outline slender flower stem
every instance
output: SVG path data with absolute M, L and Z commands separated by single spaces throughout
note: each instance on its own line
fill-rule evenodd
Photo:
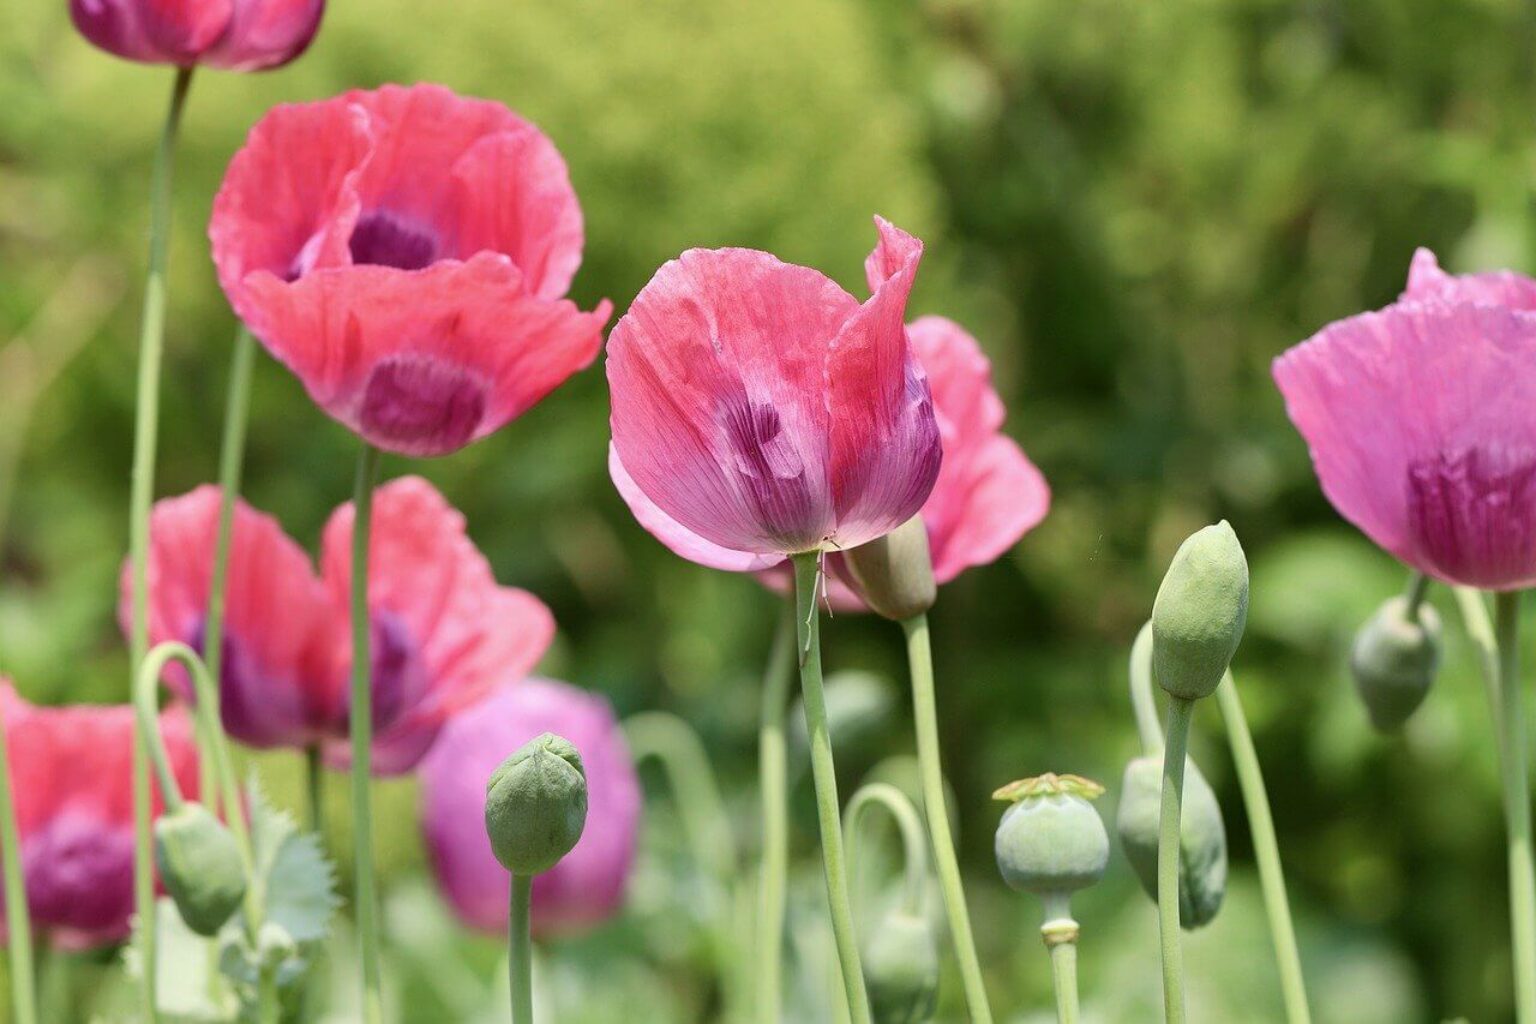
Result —
M 310 746 L 304 750 L 304 762 L 305 766 L 307 829 L 323 839 L 325 823 L 324 802 L 324 781 L 320 747 Z
M 219 464 L 220 509 L 203 639 L 204 658 L 213 679 L 222 684 L 223 644 L 229 562 L 235 506 L 240 493 L 249 405 L 250 384 L 255 355 L 255 341 L 249 330 L 241 325 L 235 340 L 228 385 Z M 205 800 L 214 814 L 219 812 L 205 773 L 203 781 Z M 211 720 L 222 729 L 222 721 L 217 702 Z M 219 688 L 215 687 L 215 699 L 220 698 Z
M 1249 822 L 1275 954 L 1288 1024 L 1309 1024 L 1311 1020 L 1298 946 L 1292 921 L 1278 845 L 1265 784 L 1256 751 L 1232 675 L 1228 671 L 1216 692 Z
M 380 452 L 365 441 L 360 452 L 355 481 L 350 604 L 353 655 L 349 720 L 351 741 L 351 781 L 355 866 L 355 914 L 361 951 L 363 1016 L 366 1024 L 382 1024 L 382 993 L 376 895 L 373 869 L 370 789 L 372 728 L 371 673 L 371 622 L 368 598 L 371 513 L 374 485 L 379 470 Z
M 1134 715 L 1145 755 L 1151 757 L 1161 756 L 1164 744 L 1155 697 L 1152 675 L 1152 630 L 1150 620 L 1139 632 L 1132 646 L 1129 663 L 1129 686 Z
M 845 847 L 850 876 L 856 878 L 858 873 L 859 833 L 862 821 L 868 810 L 878 806 L 886 808 L 896 823 L 902 840 L 904 872 L 903 909 L 913 916 L 921 915 L 927 890 L 928 869 L 927 842 L 920 816 L 907 795 L 891 784 L 876 782 L 864 785 L 856 791 L 848 803 L 845 815 Z
M 36 991 L 31 923 L 22 863 L 5 724 L 0 720 L 0 853 L 3 857 L 3 870 L 12 1003 L 14 1024 L 37 1024 Z
M 1424 574 L 1416 571 L 1411 574 L 1405 597 L 1407 605 L 1406 612 L 1409 619 L 1417 622 L 1419 608 L 1423 604 L 1427 597 L 1430 582 L 1430 578 Z
M 1501 776 L 1505 770 L 1504 759 L 1505 731 L 1501 725 L 1502 703 L 1500 680 L 1500 661 L 1498 643 L 1490 615 L 1482 594 L 1473 588 L 1458 586 L 1453 590 L 1465 629 L 1476 650 L 1495 735 L 1496 752 Z
M 512 883 L 509 922 L 509 972 L 512 1024 L 533 1024 L 532 971 L 532 945 L 530 928 L 532 876 L 512 875 Z
M 796 608 L 794 600 L 784 601 L 763 680 L 759 732 L 759 776 L 762 825 L 762 840 L 756 946 L 755 1003 L 759 1024 L 780 1024 L 782 1013 L 782 955 L 788 864 L 788 823 L 787 802 L 788 776 L 785 725 L 789 692 L 795 669 Z
M 1522 1024 L 1536 1023 L 1536 870 L 1533 865 L 1531 804 L 1528 773 L 1527 740 L 1522 681 L 1519 675 L 1518 635 L 1520 600 L 1519 592 L 1500 592 L 1494 597 L 1500 673 L 1502 747 L 1504 754 L 1501 765 L 1508 837 L 1508 863 L 1514 976 L 1516 989 L 1517 1020 Z
M 872 1024 L 849 897 L 842 847 L 842 830 L 834 759 L 828 726 L 823 687 L 819 635 L 819 612 L 816 603 L 820 574 L 817 552 L 793 555 L 796 585 L 799 664 L 817 805 L 824 871 L 835 944 L 837 949 L 847 1007 L 852 1024 Z
M 1050 894 L 1045 897 L 1045 919 L 1041 929 L 1042 937 L 1051 957 L 1058 1024 L 1078 1024 L 1080 1011 L 1077 975 L 1077 941 L 1079 933 L 1078 923 L 1071 916 L 1069 894 Z
M 952 942 L 958 960 L 969 1011 L 974 1024 L 992 1024 L 992 1015 L 976 950 L 946 806 L 937 718 L 933 666 L 927 614 L 920 614 L 901 622 L 906 638 L 925 817 L 949 925 Z
M 130 647 L 130 687 L 148 648 L 148 596 L 147 563 L 150 507 L 153 496 L 158 426 L 159 388 L 163 350 L 173 162 L 176 141 L 192 77 L 192 67 L 177 69 L 165 122 L 156 153 L 151 186 L 151 220 L 147 277 L 141 323 L 130 511 L 130 551 L 132 579 Z M 140 731 L 135 738 L 133 785 L 135 809 L 135 906 L 139 921 L 142 964 L 141 1009 L 145 1024 L 157 1024 L 159 1017 L 154 995 L 157 967 L 149 768 L 146 738 Z
M 1157 890 L 1164 991 L 1165 1019 L 1169 1024 L 1183 1024 L 1186 1018 L 1183 978 L 1179 901 L 1179 879 L 1182 797 L 1188 741 L 1194 704 L 1192 700 L 1170 695 L 1163 769 L 1158 857 L 1158 883 Z

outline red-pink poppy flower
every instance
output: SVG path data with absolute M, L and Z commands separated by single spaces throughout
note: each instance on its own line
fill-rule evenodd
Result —
M 235 506 L 227 580 L 220 688 L 220 714 L 228 735 L 253 747 L 310 747 L 332 732 L 345 712 L 344 681 L 334 672 L 332 639 L 337 629 L 334 606 L 305 552 L 270 518 L 240 501 Z M 148 562 L 150 642 L 181 641 L 202 652 L 221 500 L 220 489 L 210 485 L 156 504 L 151 517 L 151 544 Z M 131 620 L 131 567 L 125 562 L 121 578 L 119 617 L 126 634 Z M 168 666 L 166 679 L 183 699 L 193 699 L 190 682 L 182 665 Z
M 253 71 L 274 68 L 295 59 L 307 49 L 319 28 L 326 0 L 70 0 L 70 14 L 78 30 L 89 42 L 106 51 L 134 61 L 183 66 L 201 65 L 235 71 Z
M 1333 323 L 1274 361 L 1274 376 L 1293 422 L 1308 443 L 1323 490 L 1336 509 L 1381 546 L 1412 567 L 1444 581 L 1498 590 L 1521 589 L 1536 584 L 1536 399 L 1536 281 L 1509 273 L 1450 276 L 1441 272 L 1432 254 L 1422 249 L 1415 255 L 1406 293 L 1393 305 Z
M 636 849 L 641 797 L 635 766 L 609 703 L 600 696 L 559 681 L 532 679 L 498 687 L 490 697 L 453 717 L 420 767 L 422 820 L 430 858 L 438 883 L 459 918 L 470 927 L 497 934 L 506 931 L 509 913 L 510 876 L 493 855 L 483 822 L 487 781 L 494 769 L 516 749 L 545 731 L 569 738 L 581 754 L 587 779 L 589 808 L 586 828 L 578 844 L 556 867 L 534 879 L 532 901 L 533 931 L 544 934 L 592 926 L 612 916 L 620 908 Z
M 738 571 L 766 568 L 795 553 L 851 547 L 881 536 L 919 512 L 939 472 L 942 450 L 928 383 L 912 352 L 904 325 L 905 304 L 921 257 L 922 242 L 877 217 L 880 241 L 866 264 L 873 294 L 863 305 L 824 275 L 749 249 L 692 250 L 661 267 L 613 331 L 606 365 L 612 396 L 610 467 L 615 483 L 646 527 L 659 534 L 658 521 L 671 520 L 694 536 L 674 545 L 694 561 Z
M 553 638 L 554 620 L 546 605 L 524 590 L 497 585 L 488 562 L 465 534 L 465 521 L 427 481 L 417 477 L 403 477 L 381 486 L 374 495 L 368 586 L 372 622 L 374 771 L 384 775 L 406 772 L 417 764 L 450 714 L 484 697 L 496 683 L 523 676 L 539 661 Z M 337 609 L 348 608 L 354 511 L 350 503 L 338 509 L 323 532 L 322 574 Z M 344 627 L 335 638 L 336 671 L 344 680 L 352 662 L 346 611 L 337 616 Z M 332 764 L 346 764 L 349 753 L 344 726 L 328 750 Z
M 0 676 L 0 713 L 6 733 L 27 898 L 34 926 L 59 948 L 84 949 L 114 944 L 128 936 L 133 909 L 134 820 L 132 787 L 133 711 L 127 706 L 38 707 L 27 702 Z M 159 718 L 173 772 L 186 796 L 195 797 L 197 790 L 197 759 L 189 721 L 181 709 L 170 709 Z M 155 807 L 157 815 L 161 805 L 157 789 Z
M 220 282 L 236 311 L 275 356 L 294 371 L 323 410 L 380 448 L 408 455 L 445 455 L 502 427 L 595 358 L 611 306 L 584 314 L 564 296 L 581 259 L 584 221 L 563 160 L 547 136 L 499 103 L 461 98 L 440 86 L 418 85 L 349 93 L 328 101 L 276 107 L 259 122 L 233 160 L 214 204 L 210 235 Z

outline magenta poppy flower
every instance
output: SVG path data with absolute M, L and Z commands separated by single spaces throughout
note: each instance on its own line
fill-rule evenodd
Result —
M 1382 547 L 1415 569 L 1447 582 L 1498 590 L 1521 589 L 1536 584 L 1536 422 L 1529 412 L 1536 404 L 1536 281 L 1507 272 L 1451 277 L 1440 270 L 1432 253 L 1422 249 L 1415 254 L 1406 293 L 1393 305 L 1333 323 L 1275 360 L 1274 375 L 1293 423 L 1308 443 L 1322 488 L 1337 510 Z
M 438 85 L 355 91 L 327 101 L 276 107 L 259 122 L 234 158 L 214 204 L 210 233 L 219 279 L 237 313 L 327 413 L 382 449 L 415 456 L 445 455 L 500 428 L 596 357 L 611 306 L 585 314 L 563 297 L 581 260 L 584 221 L 562 157 L 544 133 L 500 104 L 459 97 Z
M 589 793 L 587 826 L 578 844 L 555 868 L 533 879 L 532 928 L 539 935 L 593 926 L 612 916 L 620 908 L 636 849 L 641 797 L 635 766 L 609 703 L 600 696 L 562 682 L 534 678 L 498 687 L 490 697 L 452 717 L 420 767 L 422 822 L 429 854 L 438 883 L 456 914 L 468 927 L 500 934 L 508 927 L 510 876 L 493 855 L 484 825 L 487 778 L 508 755 L 544 731 L 554 732 L 571 740 L 583 758 Z
M 920 511 L 940 471 L 941 443 L 928 382 L 914 357 L 904 325 L 905 304 L 922 254 L 922 242 L 877 217 L 880 241 L 866 265 L 873 295 L 863 305 L 818 271 L 783 263 L 769 254 L 746 249 L 692 250 L 661 267 L 613 331 L 606 365 L 612 396 L 610 469 L 616 485 L 644 524 L 693 561 L 737 571 L 767 568 L 796 553 L 852 547 L 883 535 Z
M 452 713 L 483 698 L 496 683 L 523 676 L 535 666 L 553 640 L 554 620 L 546 606 L 527 591 L 498 585 L 486 560 L 466 535 L 464 518 L 429 483 L 418 477 L 402 477 L 375 491 L 370 541 L 369 604 L 372 621 L 373 768 L 380 775 L 403 773 L 416 765 Z M 350 503 L 335 511 L 323 534 L 322 573 L 342 628 L 335 633 L 333 651 L 338 679 L 347 679 L 351 663 L 348 605 L 351 580 L 351 547 L 354 512 Z M 344 710 L 328 752 L 333 765 L 349 763 Z
M 235 508 L 228 573 L 220 687 L 220 714 L 227 733 L 237 740 L 257 748 L 312 746 L 334 731 L 345 713 L 345 680 L 334 671 L 334 635 L 345 627 L 306 553 L 283 532 L 277 521 L 239 501 Z M 212 485 L 155 504 L 151 519 L 151 544 L 148 562 L 150 641 L 154 643 L 176 640 L 202 652 L 222 492 Z M 126 635 L 131 621 L 131 566 L 125 562 L 121 577 L 119 617 Z M 166 680 L 186 701 L 194 697 L 184 667 L 168 666 Z
M 27 702 L 0 676 L 0 713 L 6 733 L 27 899 L 34 925 L 56 947 L 79 950 L 115 944 L 128 936 L 133 910 L 134 821 L 132 784 L 133 712 L 129 706 L 38 707 Z M 190 724 L 183 710 L 170 709 L 161 716 L 160 726 L 175 777 L 189 798 L 197 793 L 197 759 Z M 155 795 L 155 814 L 162 808 L 157 788 Z
M 233 71 L 253 71 L 274 68 L 295 59 L 307 49 L 319 28 L 326 0 L 70 0 L 70 14 L 78 30 L 91 44 L 118 56 L 141 62 L 184 66 L 201 65 Z

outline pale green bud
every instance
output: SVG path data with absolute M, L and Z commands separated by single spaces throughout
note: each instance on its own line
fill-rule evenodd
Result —
M 1437 673 L 1440 657 L 1441 622 L 1438 613 L 1428 605 L 1419 605 L 1416 620 L 1408 618 L 1406 597 L 1398 596 L 1387 600 L 1358 632 L 1351 651 L 1350 666 L 1357 688 L 1374 726 L 1381 731 L 1392 731 L 1402 726 L 1424 700 Z
M 1152 615 L 1154 680 L 1172 696 L 1192 700 L 1211 695 L 1222 680 L 1241 639 L 1246 622 L 1249 584 L 1248 566 L 1241 546 L 1229 524 L 1225 521 L 1201 530 L 1186 539 L 1175 555 L 1157 594 Z
M 1181 925 L 1188 930 L 1208 924 L 1215 917 L 1223 901 L 1228 873 L 1227 845 L 1223 817 L 1215 793 L 1192 761 L 1186 761 L 1181 821 L 1179 900 Z M 1116 824 L 1122 847 L 1145 892 L 1157 902 L 1157 870 L 1163 761 L 1161 757 L 1143 757 L 1132 760 L 1126 767 Z
M 1042 895 L 1065 895 L 1096 883 L 1103 876 L 1108 864 L 1109 842 L 1103 822 L 1090 801 L 1103 793 L 1102 786 L 1077 776 L 1048 774 L 1010 784 L 996 791 L 994 798 L 1015 802 L 1002 817 L 995 838 L 995 854 L 1002 877 L 1012 888 Z
M 574 848 L 584 829 L 588 807 L 586 779 L 580 754 L 567 739 L 545 732 L 508 757 L 493 773 L 488 781 L 485 814 L 486 829 L 496 858 L 512 875 L 531 876 L 549 870 Z
M 194 933 L 209 937 L 215 935 L 238 909 L 246 891 L 247 881 L 239 848 L 230 830 L 199 803 L 188 802 L 157 820 L 154 827 L 154 848 L 156 865 L 166 889 L 184 922 Z
M 863 966 L 874 1024 L 924 1024 L 932 1019 L 936 1010 L 940 968 L 937 946 L 928 920 L 896 910 L 885 916 L 873 930 L 863 952 Z
M 858 585 L 858 591 L 871 610 L 888 619 L 902 621 L 927 612 L 936 601 L 936 588 L 926 527 L 918 515 L 883 537 L 846 551 L 844 558 Z

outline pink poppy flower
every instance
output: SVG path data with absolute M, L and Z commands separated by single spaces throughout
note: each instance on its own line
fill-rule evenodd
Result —
M 581 260 L 584 221 L 563 160 L 548 137 L 499 103 L 462 98 L 437 85 L 355 91 L 327 101 L 276 107 L 259 122 L 234 158 L 214 204 L 210 233 L 219 279 L 237 313 L 327 413 L 380 448 L 416 457 L 447 454 L 502 427 L 595 358 L 611 308 L 605 301 L 588 314 L 563 297 Z
M 219 706 L 225 730 L 235 739 L 257 748 L 312 746 L 333 731 L 344 714 L 345 681 L 333 670 L 333 637 L 338 627 L 330 595 L 317 576 L 308 555 L 272 519 L 241 502 L 236 503 L 227 584 Z M 148 563 L 150 643 L 176 640 L 202 652 L 221 499 L 220 489 L 210 485 L 156 504 L 151 517 L 151 545 Z M 121 576 L 119 618 L 126 635 L 131 621 L 131 566 L 125 561 Z M 168 666 L 166 680 L 184 700 L 193 700 L 190 680 L 181 665 Z
M 1341 514 L 1401 561 L 1442 581 L 1499 590 L 1520 589 L 1536 584 L 1536 427 L 1529 410 L 1536 404 L 1536 281 L 1510 273 L 1451 276 L 1441 272 L 1432 253 L 1421 249 L 1415 255 L 1406 293 L 1393 305 L 1333 323 L 1276 359 L 1273 372 L 1292 421 L 1308 443 L 1324 493 Z
M 76 28 L 87 40 L 104 51 L 135 61 L 183 66 L 200 65 L 235 71 L 257 71 L 281 66 L 306 51 L 319 28 L 326 0 L 70 0 L 69 9 Z
M 610 469 L 615 483 L 643 525 L 695 562 L 736 571 L 764 569 L 795 553 L 852 547 L 881 536 L 919 512 L 940 470 L 941 444 L 928 383 L 912 352 L 903 322 L 906 302 L 923 249 L 919 240 L 877 217 L 880 242 L 865 265 L 873 294 L 863 305 L 818 271 L 783 263 L 767 253 L 741 249 L 692 250 L 661 267 L 613 331 L 606 365 L 612 397 Z
M 483 822 L 487 780 L 495 768 L 516 749 L 543 732 L 552 731 L 570 740 L 582 755 L 589 791 L 588 825 L 576 847 L 552 870 L 534 878 L 532 900 L 532 926 L 535 933 L 546 934 L 593 926 L 612 916 L 620 908 L 636 849 L 641 797 L 635 766 L 609 703 L 600 696 L 562 682 L 536 678 L 498 687 L 490 697 L 453 717 L 420 767 L 422 820 L 431 863 L 439 885 L 457 915 L 468 927 L 501 934 L 509 923 L 510 876 L 493 855 Z
M 553 638 L 554 620 L 546 605 L 524 590 L 497 585 L 488 562 L 466 535 L 464 518 L 429 483 L 418 477 L 402 477 L 375 491 L 369 565 L 369 603 L 372 620 L 374 771 L 385 776 L 413 769 L 452 713 L 483 698 L 497 682 L 522 677 L 540 660 Z M 354 511 L 350 503 L 337 509 L 324 531 L 321 566 L 341 626 L 334 638 L 335 670 L 342 681 L 350 676 L 351 654 L 348 608 Z M 328 747 L 329 761 L 339 766 L 349 762 L 344 713 L 335 739 Z
M 133 909 L 134 825 L 132 783 L 133 711 L 127 706 L 38 707 L 28 703 L 0 676 L 0 712 L 6 732 L 27 898 L 34 925 L 56 947 L 79 950 L 115 944 L 128 936 Z M 197 758 L 189 720 L 182 710 L 170 709 L 161 716 L 160 725 L 174 773 L 186 796 L 197 795 Z M 155 813 L 162 807 L 156 790 Z

